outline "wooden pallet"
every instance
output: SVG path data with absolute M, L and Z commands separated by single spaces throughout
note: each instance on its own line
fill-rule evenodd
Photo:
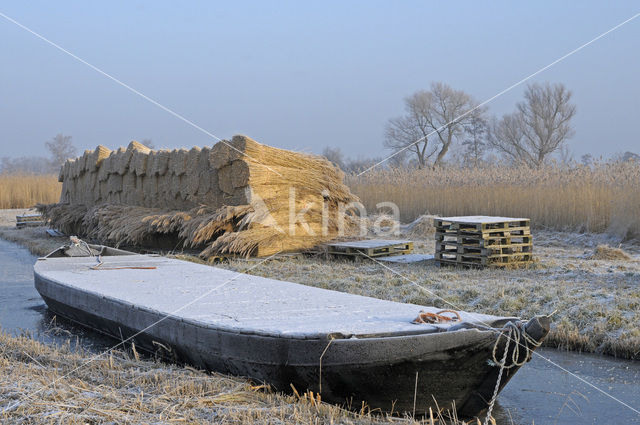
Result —
M 447 217 L 434 219 L 434 225 L 437 230 L 455 230 L 460 231 L 483 232 L 508 231 L 512 229 L 530 228 L 530 220 L 525 218 L 511 218 L 501 217 L 479 216 L 464 216 L 462 217 Z
M 524 242 L 520 241 L 508 241 L 501 243 L 493 243 L 487 244 L 480 241 L 468 241 L 460 242 L 453 240 L 444 240 L 440 241 L 436 241 L 436 251 L 440 246 L 457 247 L 479 248 L 494 249 L 499 249 L 509 247 L 518 247 L 531 246 L 533 242 L 529 240 Z
M 448 235 L 436 234 L 436 244 L 444 243 L 449 244 L 461 244 L 465 245 L 472 244 L 481 247 L 486 247 L 515 244 L 532 244 L 532 235 L 496 236 L 490 236 L 485 238 L 473 236 L 457 235 Z
M 469 263 L 484 266 L 490 266 L 498 264 L 505 264 L 523 262 L 528 262 L 532 261 L 532 253 L 495 254 L 489 255 L 472 254 L 468 253 L 444 252 L 436 252 L 434 258 L 437 262 L 446 261 L 460 263 Z
M 495 245 L 488 247 L 482 247 L 474 245 L 454 244 L 449 244 L 445 243 L 436 245 L 436 252 L 451 252 L 463 254 L 477 254 L 485 256 L 497 254 L 533 253 L 533 248 L 532 244 L 519 244 Z
M 503 229 L 499 230 L 478 231 L 468 230 L 436 230 L 437 235 L 444 237 L 457 237 L 482 238 L 484 239 L 489 238 L 512 237 L 522 237 L 531 235 L 530 228 L 525 227 L 519 228 L 513 228 L 506 230 Z
M 502 235 L 498 237 L 472 237 L 460 235 L 456 236 L 448 235 L 436 234 L 435 240 L 436 246 L 440 244 L 455 245 L 463 245 L 481 247 L 504 246 L 517 244 L 522 245 L 532 244 L 533 243 L 531 235 Z
M 522 261 L 514 261 L 506 263 L 493 263 L 486 265 L 480 264 L 476 262 L 460 262 L 456 260 L 440 259 L 442 260 L 434 260 L 435 264 L 440 267 L 447 266 L 461 266 L 471 268 L 497 267 L 500 268 L 515 268 L 524 267 L 528 266 L 532 264 L 532 260 Z
M 16 228 L 44 226 L 44 222 L 41 214 L 27 214 L 23 215 L 16 215 Z
M 331 255 L 336 255 L 356 257 L 375 257 L 395 255 L 401 255 L 410 254 L 413 250 L 413 242 L 406 240 L 364 240 L 333 243 L 327 245 L 327 252 Z

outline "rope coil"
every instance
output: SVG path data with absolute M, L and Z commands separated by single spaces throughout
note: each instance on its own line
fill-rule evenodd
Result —
M 435 313 L 421 311 L 416 319 L 413 320 L 412 323 L 417 324 L 426 323 L 430 324 L 434 324 L 452 322 L 461 322 L 462 320 L 461 316 L 456 310 L 442 310 Z M 444 313 L 451 313 L 455 315 L 455 317 L 449 317 L 442 314 Z
M 533 351 L 531 347 L 538 348 L 542 343 L 542 341 L 538 342 L 529 336 L 525 329 L 511 322 L 508 322 L 499 333 L 492 351 L 492 359 L 495 364 L 507 369 L 524 365 L 530 358 Z M 501 362 L 497 360 L 496 355 L 500 342 L 503 337 L 507 338 L 505 349 L 506 353 L 510 341 L 514 341 L 516 343 L 511 354 L 511 362 L 508 366 L 505 362 Z M 522 361 L 519 360 L 521 347 L 523 347 L 525 355 Z M 526 343 L 520 343 L 522 339 Z M 508 333 L 505 335 L 505 330 Z

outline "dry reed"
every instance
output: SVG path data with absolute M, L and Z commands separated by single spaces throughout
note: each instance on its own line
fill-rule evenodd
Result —
M 10 174 L 0 174 L 0 209 L 29 208 L 39 203 L 48 203 L 57 202 L 60 195 L 61 185 L 57 180 L 57 176 L 51 175 L 32 175 Z
M 300 423 L 373 424 L 393 423 L 414 424 L 419 423 L 409 418 L 390 417 L 372 414 L 364 405 L 360 412 L 351 412 L 323 402 L 319 395 L 310 393 L 287 395 L 273 393 L 264 385 L 256 385 L 246 380 L 215 373 L 211 374 L 183 367 L 142 359 L 133 346 L 125 352 L 117 351 L 98 357 L 81 350 L 72 350 L 70 345 L 49 346 L 24 336 L 12 337 L 0 331 L 0 422 L 40 424 L 59 423 L 79 424 L 92 423 L 228 423 L 251 424 L 255 423 L 296 424 Z M 436 412 L 420 422 L 433 425 L 445 423 L 444 417 Z M 449 424 L 464 425 L 462 421 L 454 419 Z
M 622 249 L 608 246 L 606 245 L 598 245 L 594 251 L 585 258 L 592 260 L 619 261 L 629 261 L 632 259 L 631 256 Z
M 632 161 L 600 163 L 591 166 L 573 165 L 550 165 L 537 169 L 496 166 L 481 168 L 444 168 L 415 170 L 399 169 L 383 169 L 373 170 L 361 176 L 347 176 L 347 183 L 369 211 L 373 212 L 377 203 L 387 201 L 395 202 L 400 210 L 402 221 L 410 221 L 427 212 L 444 216 L 477 215 L 489 215 L 531 218 L 533 227 L 598 233 L 608 232 L 622 239 L 640 237 L 640 217 L 637 213 L 640 209 L 640 164 Z
M 261 216 L 251 205 L 225 206 L 218 209 L 202 206 L 186 211 L 180 211 L 122 205 L 101 205 L 88 208 L 82 205 L 56 204 L 38 204 L 37 208 L 43 215 L 50 225 L 68 235 L 80 235 L 95 241 L 117 245 L 133 245 L 157 248 L 158 237 L 167 237 L 174 248 L 186 247 L 202 250 L 200 254 L 203 259 L 227 254 L 245 256 L 260 254 L 264 256 L 283 251 L 305 247 L 309 248 L 326 241 L 327 237 L 320 235 L 290 235 L 278 227 L 264 224 Z M 355 220 L 348 217 L 344 221 L 349 230 L 356 229 Z

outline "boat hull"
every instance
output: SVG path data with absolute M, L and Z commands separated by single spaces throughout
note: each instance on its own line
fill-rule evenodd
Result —
M 489 361 L 496 339 L 496 331 L 473 329 L 434 333 L 365 338 L 343 338 L 339 335 L 327 338 L 300 338 L 271 336 L 217 329 L 206 324 L 185 320 L 181 317 L 150 310 L 81 290 L 48 279 L 35 272 L 35 286 L 53 313 L 123 341 L 133 337 L 137 347 L 203 369 L 245 377 L 270 384 L 276 390 L 290 392 L 294 386 L 299 393 L 308 390 L 321 394 L 322 400 L 358 409 L 365 405 L 372 410 L 424 414 L 430 408 L 450 408 L 453 402 L 459 415 L 469 417 L 480 414 L 492 397 L 499 369 Z M 500 387 L 504 386 L 518 368 L 504 369 Z

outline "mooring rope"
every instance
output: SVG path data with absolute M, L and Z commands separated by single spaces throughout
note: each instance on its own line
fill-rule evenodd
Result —
M 46 259 L 50 257 L 51 255 L 60 250 L 62 250 L 68 247 L 68 245 L 63 245 L 59 247 L 50 252 L 46 255 L 43 257 L 40 258 L 42 259 Z
M 71 245 L 80 246 L 83 244 L 86 249 L 91 257 L 95 257 L 95 255 L 92 251 L 88 244 L 83 240 L 75 236 L 70 236 L 70 243 L 65 245 L 61 245 L 61 246 L 48 253 L 48 254 L 40 258 L 45 259 L 50 257 L 50 256 L 58 251 L 68 249 Z
M 530 358 L 533 351 L 530 347 L 539 347 L 543 341 L 537 341 L 530 336 L 525 329 L 512 322 L 508 322 L 500 332 L 497 338 L 492 351 L 492 361 L 500 368 L 494 390 L 487 412 L 484 425 L 488 425 L 497 397 L 502 377 L 504 370 L 524 365 Z M 497 361 L 496 354 L 502 337 L 506 337 L 504 352 L 501 361 Z M 507 366 L 507 360 L 510 342 L 513 340 L 515 342 L 511 355 L 511 362 Z M 524 356 L 522 360 L 519 360 L 520 356 L 520 347 L 524 347 Z M 524 343 L 519 341 L 524 340 Z
M 87 242 L 81 239 L 76 236 L 72 236 L 71 235 L 70 240 L 73 245 L 85 247 L 90 257 L 96 257 L 96 256 L 91 249 Z
M 332 335 L 331 338 L 328 343 L 326 347 L 324 349 L 319 359 L 319 394 L 323 393 L 322 392 L 322 360 L 332 342 L 334 341 L 334 337 Z
M 484 425 L 488 425 L 495 403 L 498 394 L 503 372 L 506 367 L 506 363 L 509 345 L 513 332 L 513 328 L 509 328 L 507 338 L 505 345 L 502 361 L 498 363 L 495 359 L 496 348 L 500 340 L 503 333 L 501 332 L 496 341 L 493 351 L 493 358 L 496 363 L 500 368 L 494 390 L 487 412 L 486 419 L 485 417 Z
M 507 369 L 524 365 L 529 359 L 533 350 L 530 347 L 532 346 L 536 348 L 542 344 L 542 341 L 538 342 L 529 336 L 525 329 L 520 327 L 512 322 L 508 322 L 503 328 L 499 334 L 492 351 L 492 359 L 497 366 L 501 363 L 496 359 L 496 354 L 500 341 L 504 335 L 507 339 L 507 344 L 512 338 L 515 343 L 511 356 L 511 364 L 502 366 Z M 520 353 L 520 347 L 524 347 L 526 356 L 519 362 Z M 507 335 L 503 332 L 505 330 L 509 331 Z M 524 339 L 525 343 L 520 343 L 521 339 Z

